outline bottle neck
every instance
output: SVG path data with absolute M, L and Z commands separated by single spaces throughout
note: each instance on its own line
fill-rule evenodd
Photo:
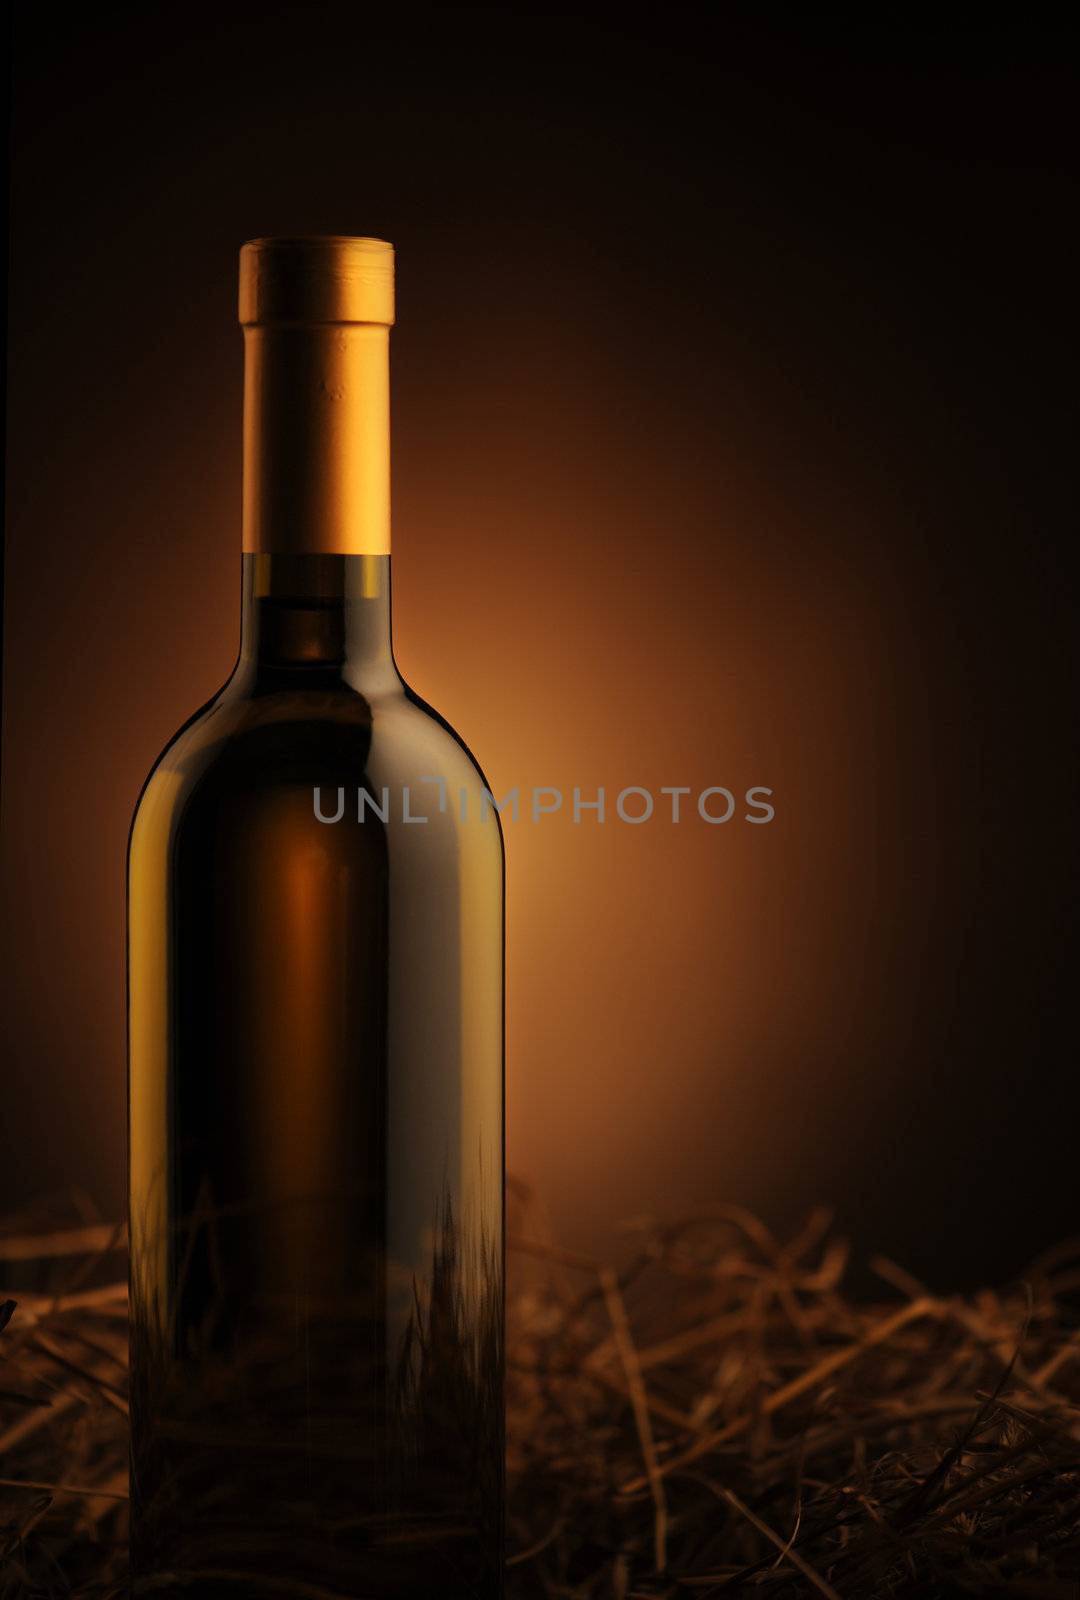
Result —
M 390 624 L 389 327 L 381 323 L 287 320 L 270 308 L 265 319 L 245 325 L 243 528 L 244 572 L 240 669 L 248 685 L 262 686 L 346 682 L 367 693 L 398 683 L 393 665 Z
M 244 553 L 243 562 L 241 645 L 238 671 L 247 682 L 265 687 L 310 686 L 345 682 L 364 693 L 386 691 L 400 686 L 392 655 L 389 556 Z
M 390 555 L 389 326 L 365 322 L 302 322 L 273 320 L 245 326 L 243 545 L 245 554 L 375 557 Z

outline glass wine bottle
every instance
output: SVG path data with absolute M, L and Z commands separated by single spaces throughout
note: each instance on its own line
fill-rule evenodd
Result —
M 393 249 L 374 238 L 256 239 L 241 250 L 240 319 L 246 336 L 241 653 L 228 683 L 172 738 L 145 783 L 131 827 L 128 906 L 133 1578 L 160 1591 L 170 1581 L 187 1597 L 305 1593 L 347 1596 L 501 1596 L 503 1516 L 503 849 L 499 821 L 480 769 L 459 737 L 398 676 L 390 640 L 388 333 L 394 317 Z

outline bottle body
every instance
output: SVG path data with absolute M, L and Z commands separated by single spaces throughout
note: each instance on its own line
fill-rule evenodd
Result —
M 148 779 L 133 822 L 129 861 L 129 1053 L 131 1133 L 132 1547 L 136 1573 L 185 1573 L 186 1594 L 258 1593 L 268 1575 L 347 1596 L 501 1595 L 503 1468 L 503 850 L 482 774 L 460 740 L 400 682 L 389 649 L 389 556 L 245 556 L 245 652 L 226 688 L 171 743 Z

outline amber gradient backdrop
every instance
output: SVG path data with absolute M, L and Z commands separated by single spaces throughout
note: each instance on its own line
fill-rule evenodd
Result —
M 509 846 L 509 1152 L 571 1243 L 613 1249 L 620 1216 L 735 1198 L 784 1226 L 816 1200 L 832 1201 L 856 1239 L 944 1282 L 1001 1274 L 1076 1225 L 1075 772 L 1064 684 L 1074 653 L 1069 575 L 1076 193 L 1063 162 L 1069 85 L 1055 38 L 998 33 L 822 36 L 676 12 L 637 34 L 628 22 L 492 10 L 297 6 L 98 11 L 57 31 L 46 9 L 23 5 L 16 22 L 3 803 L 7 936 L 0 1201 L 78 1182 L 107 1213 L 122 1205 L 124 1160 L 123 875 L 128 815 L 166 736 L 229 672 L 237 639 L 241 342 L 234 315 L 237 246 L 260 232 L 381 233 L 399 247 L 399 325 L 393 337 L 395 620 L 401 668 L 478 751 L 493 785 L 771 785 L 774 824 L 511 824 Z

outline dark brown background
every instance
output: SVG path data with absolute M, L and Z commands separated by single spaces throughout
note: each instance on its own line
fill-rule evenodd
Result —
M 142 779 L 166 736 L 227 674 L 236 642 L 241 344 L 235 321 L 236 248 L 255 233 L 333 231 L 388 236 L 399 249 L 399 325 L 394 337 L 396 631 L 402 668 L 477 750 L 494 785 L 770 784 L 779 812 L 771 827 L 519 825 L 510 836 L 509 1063 L 511 1167 L 536 1182 L 564 1238 L 611 1249 L 619 1216 L 733 1197 L 784 1225 L 816 1200 L 831 1200 L 857 1239 L 946 1284 L 1011 1273 L 1038 1247 L 1076 1228 L 1076 768 L 1067 684 L 1073 665 L 1076 187 L 1066 163 L 1073 39 L 1045 30 L 822 31 L 668 11 L 640 32 L 622 18 L 487 10 L 320 6 L 94 11 L 64 23 L 25 3 L 16 14 L 4 759 L 5 882 L 8 905 L 0 1204 L 77 1182 L 109 1213 L 123 1202 L 123 867 L 127 822 Z

